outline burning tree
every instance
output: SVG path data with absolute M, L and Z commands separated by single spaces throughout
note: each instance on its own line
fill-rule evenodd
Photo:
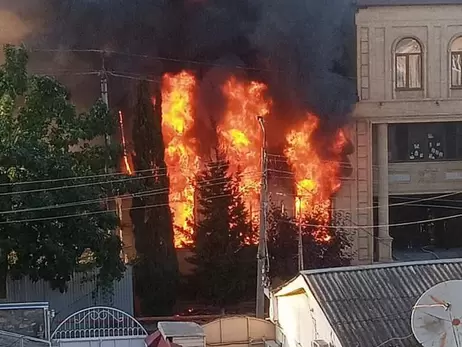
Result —
M 350 255 L 347 251 L 351 244 L 348 231 L 335 227 L 323 227 L 319 226 L 319 220 L 314 214 L 306 215 L 302 218 L 302 231 L 303 249 L 304 269 L 311 269 L 344 266 L 350 265 Z M 278 208 L 273 207 L 269 216 L 267 236 L 268 236 L 268 247 L 270 259 L 270 274 L 273 279 L 286 280 L 295 276 L 298 272 L 298 262 L 299 220 L 288 216 Z M 326 235 L 330 236 L 327 242 Z M 321 233 L 319 228 L 323 228 Z
M 195 231 L 192 236 L 193 240 L 192 250 L 194 255 L 189 261 L 196 266 L 190 279 L 192 286 L 196 291 L 196 297 L 213 304 L 223 309 L 227 306 L 254 294 L 255 272 L 255 248 L 249 245 L 254 238 L 255 232 L 252 226 L 239 189 L 240 180 L 238 175 L 229 175 L 229 163 L 225 161 L 217 161 L 207 165 L 199 176 L 197 181 L 199 212 L 195 225 Z
M 109 284 L 123 275 L 124 267 L 120 257 L 121 241 L 113 232 L 117 226 L 117 216 L 111 211 L 107 211 L 105 202 L 115 194 L 112 183 L 120 180 L 120 176 L 104 175 L 105 169 L 117 166 L 117 155 L 98 140 L 115 129 L 115 124 L 104 103 L 98 101 L 89 113 L 77 115 L 74 106 L 70 103 L 67 90 L 54 79 L 44 76 L 28 76 L 26 69 L 28 58 L 25 49 L 6 46 L 5 51 L 6 62 L 0 69 L 0 211 L 0 230 L 1 268 L 14 277 L 28 276 L 33 280 L 43 279 L 62 291 L 66 290 L 66 284 L 76 271 L 98 268 L 100 283 Z
M 162 136 L 161 119 L 161 95 L 156 95 L 155 109 L 151 97 L 148 84 L 144 82 L 140 84 L 135 116 L 133 140 L 135 153 L 133 161 L 136 171 L 141 171 L 143 176 L 144 188 L 149 193 L 139 194 L 133 200 L 133 207 L 131 211 L 131 216 L 134 227 L 135 243 L 137 254 L 137 260 L 135 266 L 135 290 L 141 301 L 142 314 L 159 315 L 170 314 L 175 303 L 178 283 L 178 263 L 174 246 L 174 238 L 171 213 L 169 207 L 169 181 L 164 156 L 165 147 Z

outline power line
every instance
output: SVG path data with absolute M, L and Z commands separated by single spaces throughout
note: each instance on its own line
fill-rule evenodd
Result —
M 272 69 L 256 68 L 244 66 L 236 65 L 229 65 L 206 62 L 207 61 L 191 60 L 185 59 L 171 58 L 159 56 L 155 56 L 142 54 L 138 54 L 116 51 L 111 50 L 93 49 L 45 49 L 33 48 L 28 51 L 35 52 L 62 53 L 95 53 L 99 54 L 116 55 L 141 58 L 161 61 L 195 65 L 214 67 L 218 67 L 228 69 L 232 68 L 235 69 L 250 71 L 273 72 L 283 72 L 283 70 Z
M 356 229 L 365 228 L 394 227 L 412 225 L 418 224 L 435 222 L 437 221 L 448 220 L 462 217 L 462 213 L 454 215 L 423 220 L 390 224 L 377 225 L 355 226 L 340 226 L 334 225 L 312 224 L 308 224 L 304 223 L 303 225 L 305 226 L 321 228 L 323 227 L 327 228 L 338 229 Z M 291 224 L 297 224 L 296 222 L 288 221 L 284 221 Z M 283 221 L 285 220 L 281 220 L 279 221 Z
M 164 204 L 147 205 L 143 206 L 129 208 L 125 209 L 105 210 L 89 212 L 86 212 L 75 214 L 58 216 L 26 219 L 19 220 L 15 220 L 0 222 L 0 225 L 9 224 L 23 223 L 30 222 L 36 222 L 53 220 L 57 220 L 66 218 L 79 217 L 86 217 L 91 215 L 95 215 L 109 213 L 115 213 L 121 211 L 128 211 L 140 209 L 146 209 L 160 207 L 170 207 L 170 204 L 180 202 L 188 202 L 183 200 L 177 201 L 172 201 L 168 203 Z M 225 197 L 229 197 L 233 195 L 227 194 L 220 195 L 214 196 L 207 198 L 208 200 L 212 200 Z
M 132 193 L 126 193 L 130 197 L 124 195 L 115 197 L 111 197 L 96 199 L 80 201 L 73 202 L 56 205 L 52 205 L 34 208 L 30 208 L 18 210 L 0 211 L 0 215 L 30 212 L 46 210 L 51 210 L 61 208 L 65 208 L 86 205 L 105 202 L 108 200 L 122 199 L 123 200 L 133 198 L 139 198 L 146 197 L 163 194 L 169 194 L 172 192 L 167 188 L 162 188 L 164 189 L 150 190 Z M 227 182 L 226 178 L 217 178 L 213 179 L 200 181 L 206 183 L 208 187 L 220 185 Z
M 16 186 L 30 184 L 36 184 L 53 182 L 60 182 L 70 180 L 75 180 L 106 177 L 115 176 L 119 176 L 136 177 L 134 174 L 144 173 L 149 172 L 154 174 L 159 172 L 163 172 L 178 168 L 182 168 L 181 165 L 167 166 L 163 168 L 156 168 L 148 169 L 133 171 L 132 175 L 122 172 L 107 173 L 101 174 L 92 175 L 72 176 L 61 178 L 57 178 L 42 180 L 25 181 L 21 182 L 0 183 L 0 187 L 5 186 Z M 223 167 L 229 164 L 227 160 L 220 160 L 218 161 L 210 161 L 204 162 L 204 165 L 214 164 L 217 168 Z M 95 182 L 94 184 L 106 183 L 104 182 Z M 149 175 L 144 177 L 150 177 Z M 220 164 L 216 166 L 215 164 Z

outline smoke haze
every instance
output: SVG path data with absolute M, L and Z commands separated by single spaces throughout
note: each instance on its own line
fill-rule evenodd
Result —
M 117 70 L 141 73 L 145 70 L 155 74 L 167 71 L 177 71 L 183 68 L 193 68 L 202 79 L 202 87 L 198 97 L 203 107 L 212 110 L 220 110 L 219 97 L 207 98 L 215 93 L 219 82 L 231 68 L 213 68 L 217 63 L 250 68 L 247 72 L 251 77 L 260 79 L 267 83 L 276 107 L 284 111 L 279 113 L 281 124 L 298 120 L 304 116 L 299 110 L 309 110 L 319 115 L 327 126 L 342 126 L 347 120 L 356 99 L 354 63 L 354 7 L 350 0 L 231 0 L 0 0 L 0 43 L 25 41 L 27 45 L 36 48 L 85 49 L 92 48 L 202 62 L 207 64 L 181 63 L 177 61 L 139 60 L 129 57 L 120 57 L 112 63 Z M 39 55 L 31 60 L 35 68 L 45 69 L 49 67 L 72 70 L 77 68 L 96 69 L 100 63 L 100 57 L 81 54 L 61 53 L 47 58 Z M 72 78 L 74 94 L 78 92 L 79 78 Z M 86 91 L 97 89 L 97 83 L 92 87 L 85 87 Z

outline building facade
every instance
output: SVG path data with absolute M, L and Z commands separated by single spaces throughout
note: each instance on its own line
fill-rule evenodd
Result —
M 357 83 L 358 101 L 349 135 L 357 149 L 351 159 L 355 168 L 354 175 L 345 182 L 335 201 L 336 209 L 346 211 L 351 217 L 351 224 L 356 226 L 354 249 L 355 263 L 369 263 L 375 261 L 392 261 L 394 250 L 461 247 L 459 237 L 454 231 L 460 228 L 461 198 L 458 193 L 462 190 L 462 0 L 358 0 L 356 19 L 357 45 Z

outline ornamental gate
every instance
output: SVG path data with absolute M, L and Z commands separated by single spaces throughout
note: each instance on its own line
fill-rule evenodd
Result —
M 51 337 L 52 344 L 59 347 L 145 347 L 145 340 L 147 333 L 143 326 L 133 317 L 122 311 L 114 308 L 104 307 L 92 307 L 80 311 L 73 314 L 60 323 L 53 333 Z

